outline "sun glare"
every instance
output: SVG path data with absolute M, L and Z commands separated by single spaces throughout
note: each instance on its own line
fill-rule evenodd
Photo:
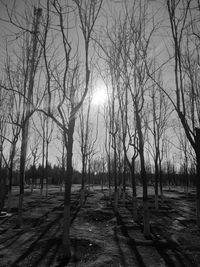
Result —
M 106 89 L 105 89 L 101 87 L 101 88 L 96 89 L 94 92 L 92 100 L 92 104 L 97 105 L 103 105 L 107 102 L 108 98 Z

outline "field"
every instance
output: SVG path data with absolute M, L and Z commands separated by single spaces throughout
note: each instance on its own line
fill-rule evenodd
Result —
M 120 266 L 145 266 L 149 267 L 168 266 L 187 266 L 200 266 L 200 232 L 195 223 L 195 192 L 192 188 L 187 195 L 182 188 L 165 188 L 164 193 L 164 202 L 159 204 L 159 210 L 155 210 L 153 196 L 150 194 L 154 192 L 149 188 L 150 198 L 150 213 L 151 235 L 149 239 L 144 238 L 142 231 L 142 207 L 141 188 L 138 186 L 139 217 L 138 221 L 134 222 L 131 215 L 131 191 L 128 187 L 125 206 L 119 200 L 119 207 L 118 212 L 114 211 L 112 203 L 108 196 L 108 189 L 101 190 L 98 186 L 92 187 L 88 190 L 85 203 L 83 207 L 80 206 L 80 194 L 78 186 L 73 186 L 71 213 L 71 244 L 72 256 L 67 265 L 63 264 L 60 259 L 62 227 L 63 211 L 63 194 L 58 187 L 50 187 L 48 197 L 40 196 L 39 189 L 34 189 L 32 195 L 29 187 L 25 191 L 25 198 L 23 228 L 17 228 L 17 222 L 18 188 L 14 188 L 13 208 L 11 213 L 0 217 L 0 266 L 22 266 L 26 267 L 30 266 L 85 266 L 89 267 Z

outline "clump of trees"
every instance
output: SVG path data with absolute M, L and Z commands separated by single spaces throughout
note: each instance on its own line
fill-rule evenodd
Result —
M 0 85 L 0 181 L 1 188 L 8 183 L 8 211 L 11 207 L 12 187 L 17 169 L 19 173 L 19 227 L 23 227 L 23 202 L 25 181 L 40 179 L 41 196 L 43 192 L 43 183 L 51 176 L 53 183 L 64 184 L 63 254 L 65 258 L 70 258 L 70 240 L 69 236 L 71 188 L 74 176 L 76 181 L 80 182 L 79 172 L 74 172 L 73 163 L 74 143 L 78 144 L 81 167 L 81 201 L 84 205 L 86 183 L 101 183 L 103 191 L 104 184 L 108 184 L 110 199 L 114 191 L 114 208 L 117 213 L 120 195 L 125 205 L 126 187 L 130 183 L 132 190 L 133 219 L 137 221 L 137 184 L 141 183 L 143 190 L 143 228 L 145 237 L 150 235 L 148 196 L 148 186 L 153 183 L 155 190 L 155 206 L 157 210 L 163 199 L 163 185 L 173 185 L 184 184 L 187 190 L 190 185 L 196 185 L 197 207 L 197 223 L 200 227 L 200 173 L 199 78 L 199 21 L 200 5 L 198 0 L 168 0 L 162 3 L 154 1 L 123 1 L 115 5 L 102 0 L 69 0 L 64 4 L 58 0 L 53 0 L 31 8 L 27 4 L 19 11 L 15 2 L 12 7 L 4 5 L 6 15 L 2 19 L 2 23 L 7 23 L 12 31 L 12 42 L 6 42 L 4 63 Z M 91 95 L 87 98 L 89 91 L 94 89 L 94 85 L 91 81 L 97 70 L 107 86 L 108 100 L 103 109 L 95 117 L 97 126 L 94 126 L 91 99 Z M 50 147 L 54 140 L 60 141 L 61 147 L 60 167 L 50 167 Z M 100 119 L 104 122 L 105 130 L 99 132 Z M 167 30 L 167 40 L 163 41 L 163 27 Z M 102 149 L 98 150 L 99 139 L 103 140 Z M 179 171 L 176 165 L 178 156 L 180 158 Z M 164 11 L 162 19 L 158 11 L 162 8 Z M 46 191 L 48 194 L 48 182 L 46 182 Z M 155 46 L 159 42 L 162 48 Z M 95 61 L 97 68 L 93 68 Z M 60 176 L 59 181 L 54 178 Z M 6 168 L 7 173 L 3 174 Z
M 78 1 L 80 0 L 68 1 L 65 6 L 59 0 L 47 1 L 44 9 L 40 6 L 28 13 L 28 4 L 24 10 L 24 16 L 19 15 L 21 20 L 18 18 L 15 2 L 11 8 L 5 5 L 7 13 L 6 21 L 16 28 L 16 35 L 19 40 L 19 51 L 21 51 L 21 56 L 16 56 L 11 65 L 9 53 L 7 53 L 8 70 L 6 79 L 1 84 L 1 88 L 7 92 L 11 92 L 17 99 L 16 103 L 17 107 L 20 103 L 19 113 L 19 119 L 18 123 L 11 121 L 20 128 L 21 143 L 20 160 L 20 184 L 19 207 L 19 226 L 22 226 L 22 212 L 24 192 L 25 166 L 27 155 L 27 147 L 30 128 L 30 119 L 35 112 L 42 112 L 47 118 L 51 118 L 60 129 L 62 133 L 67 156 L 66 162 L 65 193 L 64 203 L 63 246 L 64 257 L 70 257 L 70 240 L 69 236 L 71 183 L 73 171 L 72 163 L 73 151 L 73 137 L 77 113 L 82 105 L 87 94 L 90 80 L 90 68 L 91 56 L 90 47 L 91 39 L 102 4 L 102 0 L 96 1 Z M 49 139 L 46 139 L 46 173 L 48 170 L 48 145 Z M 82 45 L 80 50 L 78 38 L 82 38 Z M 48 132 L 49 126 L 47 125 L 45 136 L 48 137 Z

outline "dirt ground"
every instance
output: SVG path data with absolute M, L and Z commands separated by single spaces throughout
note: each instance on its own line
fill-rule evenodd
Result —
M 14 189 L 13 207 L 11 213 L 6 216 L 0 216 L 0 267 L 7 266 L 22 266 L 26 267 L 31 266 L 85 266 L 89 267 L 120 266 L 145 266 L 149 267 L 168 266 L 172 267 L 175 266 L 185 267 L 194 266 L 200 266 L 200 232 L 195 224 L 195 192 L 191 189 L 187 195 L 181 188 L 165 188 L 164 195 L 164 203 L 159 203 L 159 210 L 155 210 L 153 197 L 150 197 L 150 213 L 151 235 L 149 239 L 144 238 L 142 231 L 142 225 L 141 188 L 138 186 L 139 216 L 138 222 L 134 222 L 131 215 L 131 190 L 128 189 L 125 207 L 120 200 L 118 212 L 114 211 L 112 204 L 108 196 L 108 190 L 106 189 L 102 192 L 100 187 L 92 187 L 88 192 L 85 205 L 80 208 L 79 191 L 79 187 L 73 187 L 71 213 L 71 244 L 72 256 L 68 264 L 64 265 L 60 260 L 61 243 L 63 212 L 63 194 L 58 187 L 50 187 L 48 197 L 40 196 L 39 189 L 34 189 L 32 195 L 28 187 L 25 192 L 25 198 L 23 228 L 17 228 L 17 212 L 18 198 L 17 200 L 18 188 Z

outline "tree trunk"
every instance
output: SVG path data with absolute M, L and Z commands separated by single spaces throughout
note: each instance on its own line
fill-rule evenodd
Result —
M 154 164 L 155 162 L 155 209 L 158 210 L 158 180 L 159 176 L 158 169 L 158 157 L 156 156 L 155 160 Z
M 161 160 L 159 157 L 159 180 L 160 192 L 161 202 L 163 205 L 163 188 L 162 175 L 162 171 Z
M 101 179 L 100 177 L 101 181 L 101 190 L 103 193 L 104 187 L 104 181 L 103 177 L 104 179 L 102 172 L 101 175 Z
M 188 197 L 189 183 L 189 177 L 188 172 L 188 168 L 186 165 L 186 175 L 185 173 L 186 177 L 186 193 Z
M 147 236 L 150 236 L 149 214 L 148 203 L 148 196 L 147 185 L 148 187 L 146 171 L 145 167 L 144 150 L 143 136 L 141 122 L 141 117 L 140 119 L 137 103 L 135 103 L 136 113 L 136 123 L 138 132 L 139 144 L 139 151 L 141 167 L 141 176 L 143 183 L 143 228 L 144 236 L 149 237 Z
M 91 177 L 90 164 L 90 160 L 89 158 L 88 165 L 88 189 L 90 190 Z
M 144 230 L 144 236 L 150 236 L 150 232 L 149 217 L 148 200 L 147 183 L 147 177 L 145 167 L 144 160 L 144 156 L 142 152 L 140 157 L 141 161 L 141 174 L 143 182 L 143 222 L 144 226 L 143 232 Z
M 42 148 L 42 175 L 40 179 L 40 194 L 42 197 L 44 184 L 45 170 L 44 166 L 45 156 L 45 135 L 44 130 L 43 128 L 43 133 Z
M 25 169 L 26 157 L 27 148 L 28 134 L 28 121 L 26 121 L 22 128 L 22 137 L 21 146 L 20 163 L 20 178 L 19 176 L 20 184 L 19 200 L 18 215 L 18 223 L 19 227 L 21 227 L 23 222 L 22 218 L 23 216 L 23 207 L 24 189 Z
M 116 145 L 115 143 L 114 152 L 114 208 L 116 212 L 118 209 L 118 190 L 117 175 L 117 165 L 116 167 L 117 161 L 116 163 L 117 159 L 116 150 Z
M 110 155 L 108 155 L 108 180 L 109 194 L 109 198 L 111 204 L 111 174 L 110 159 Z
M 13 149 L 12 154 L 10 160 L 9 175 L 9 180 L 8 193 L 8 197 L 7 212 L 10 213 L 11 211 L 12 195 L 12 188 L 13 172 L 13 161 L 15 153 L 15 147 L 14 147 L 15 145 L 13 144 Z
M 81 178 L 82 176 L 81 185 L 81 206 L 85 205 L 84 204 L 85 198 L 85 157 L 83 154 L 82 159 L 82 174 Z
M 196 128 L 196 134 L 195 139 L 196 149 L 195 153 L 196 152 L 197 167 L 196 180 L 196 209 L 197 221 L 197 225 L 200 229 L 200 129 L 198 128 Z
M 72 165 L 73 149 L 73 136 L 74 132 L 75 120 L 73 117 L 69 122 L 68 130 L 67 135 L 65 139 L 65 143 L 67 152 L 67 167 L 65 179 L 65 186 L 64 205 L 64 211 L 63 240 L 63 246 L 64 252 L 63 254 L 65 259 L 67 259 L 71 257 L 70 243 L 70 237 L 69 233 L 70 225 L 70 212 L 71 192 L 71 187 L 73 171 Z
M 137 221 L 137 197 L 136 186 L 135 171 L 135 159 L 133 156 L 132 161 L 131 177 L 132 187 L 132 208 L 133 208 L 132 212 L 134 221 Z
M 123 185 L 122 196 L 123 206 L 125 206 L 125 200 L 126 186 L 126 162 L 124 159 L 124 170 L 123 174 L 122 187 Z
M 63 145 L 62 154 L 62 173 L 60 179 L 60 192 L 62 192 L 62 188 L 64 180 L 65 174 L 65 153 L 64 142 L 64 138 L 63 140 L 62 147 Z
M 47 139 L 46 144 L 46 167 L 45 171 L 46 181 L 46 198 L 48 195 L 48 182 L 49 184 L 48 179 L 48 153 L 49 143 Z

